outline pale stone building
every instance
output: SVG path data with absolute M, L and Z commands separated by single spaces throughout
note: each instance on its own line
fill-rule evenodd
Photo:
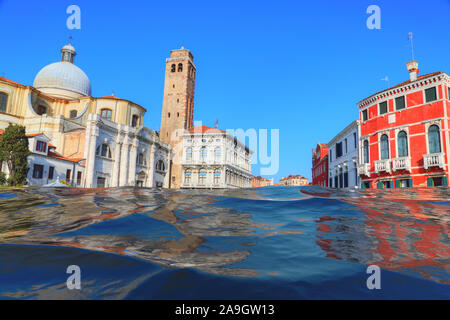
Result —
M 148 187 L 158 186 L 168 187 L 168 170 L 171 153 L 171 146 L 160 141 L 157 133 L 143 126 L 143 120 L 146 110 L 141 106 L 131 101 L 112 96 L 92 97 L 90 81 L 84 72 L 73 63 L 77 51 L 70 44 L 63 47 L 61 51 L 61 61 L 49 65 L 40 70 L 35 78 L 33 86 L 26 86 L 0 76 L 0 129 L 6 128 L 11 123 L 25 126 L 27 134 L 38 134 L 44 133 L 54 146 L 54 152 L 57 156 L 69 160 L 77 159 L 78 167 L 67 180 L 77 180 L 76 185 L 82 187 L 143 186 Z M 49 175 L 50 170 L 49 164 L 42 169 Z
M 182 174 L 183 173 L 181 188 L 246 188 L 251 187 L 251 157 L 252 151 L 233 136 L 222 130 L 217 129 L 204 126 L 198 126 L 191 129 L 183 134 Z
M 357 188 L 359 184 L 358 168 L 359 150 L 359 121 L 357 120 L 350 124 L 339 133 L 327 144 L 328 152 L 329 187 L 336 188 Z
M 281 179 L 279 184 L 285 186 L 304 186 L 308 184 L 309 182 L 307 178 L 300 175 L 289 175 L 288 177 L 284 177 Z

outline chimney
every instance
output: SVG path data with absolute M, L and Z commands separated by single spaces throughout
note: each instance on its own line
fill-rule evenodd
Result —
M 412 60 L 412 61 L 406 63 L 408 71 L 410 75 L 410 81 L 412 82 L 417 80 L 417 75 L 419 71 L 418 68 L 418 63 L 416 60 Z

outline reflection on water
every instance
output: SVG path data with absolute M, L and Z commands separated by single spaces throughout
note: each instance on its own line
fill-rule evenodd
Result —
M 227 285 L 237 280 L 237 289 L 248 286 L 247 281 L 262 281 L 266 285 L 284 285 L 287 293 L 279 298 L 326 297 L 319 288 L 326 281 L 337 281 L 337 286 L 349 287 L 347 277 L 367 277 L 355 269 L 363 270 L 364 265 L 376 264 L 385 270 L 390 270 L 415 281 L 431 281 L 429 285 L 438 286 L 437 297 L 448 296 L 450 244 L 449 238 L 450 194 L 448 188 L 395 190 L 371 190 L 347 192 L 316 188 L 269 187 L 257 189 L 210 191 L 138 189 L 130 188 L 105 189 L 37 188 L 0 190 L 0 254 L 0 281 L 6 279 L 7 286 L 0 288 L 0 297 L 27 298 L 127 298 L 163 297 L 170 291 L 170 298 L 186 292 L 182 287 L 185 278 L 194 287 L 210 276 L 216 282 L 227 279 Z M 25 285 L 14 280 L 20 270 L 37 271 L 42 278 L 51 272 L 52 261 L 62 265 L 77 264 L 80 258 L 87 264 L 101 265 L 105 259 L 113 259 L 114 263 L 103 263 L 114 276 L 114 281 L 104 275 L 106 271 L 91 271 L 92 278 L 84 283 L 91 291 L 77 294 L 65 292 L 65 280 L 47 279 Z M 187 278 L 179 276 L 184 268 L 194 273 Z M 266 293 L 260 297 L 271 297 L 284 291 Z M 171 276 L 176 271 L 176 285 L 166 278 Z M 206 292 L 195 291 L 190 297 L 197 298 Z M 352 292 L 349 297 L 361 297 L 362 292 Z M 73 251 L 66 248 L 81 248 L 89 251 Z M 160 291 L 152 292 L 158 280 Z M 98 252 L 114 253 L 106 258 Z M 124 257 L 134 258 L 126 263 L 122 262 Z M 30 252 L 40 252 L 38 259 Z M 51 245 L 65 250 L 60 252 Z

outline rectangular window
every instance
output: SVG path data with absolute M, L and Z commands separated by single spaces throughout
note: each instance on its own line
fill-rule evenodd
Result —
M 344 140 L 345 148 L 345 153 L 348 153 L 347 138 Z
M 329 153 L 329 160 L 331 163 L 332 159 L 332 150 L 330 150 Z
M 80 185 L 81 183 L 82 173 L 83 172 L 79 171 L 77 173 L 77 185 Z
M 367 109 L 365 110 L 363 110 L 362 113 L 363 121 L 367 121 L 368 119 L 368 113 Z
M 401 96 L 396 98 L 395 97 L 395 102 L 396 110 L 400 110 L 405 108 L 406 107 L 405 102 L 405 96 Z
M 332 178 L 329 178 L 329 187 L 332 187 Z
M 7 103 L 8 95 L 5 93 L 0 92 L 0 112 L 6 112 Z
M 66 181 L 69 182 L 70 180 L 71 174 L 71 170 L 69 169 L 67 169 L 66 174 Z
M 43 165 L 35 164 L 34 163 L 33 170 L 33 178 L 38 179 L 42 179 L 43 175 Z
M 437 100 L 436 87 L 432 87 L 432 88 L 425 89 L 425 98 L 426 102 L 431 102 Z
M 356 132 L 353 133 L 354 143 L 354 147 L 356 150 L 357 146 L 357 137 Z
M 47 146 L 46 142 L 40 141 L 38 140 L 36 144 L 36 151 L 41 152 L 46 152 L 46 144 Z
M 50 180 L 54 178 L 54 171 L 55 167 L 51 167 L 53 166 L 49 167 L 48 179 Z
M 344 172 L 344 188 L 347 188 L 348 186 L 348 172 Z
M 385 101 L 379 104 L 379 113 L 380 115 L 383 114 L 387 113 L 388 110 L 387 105 L 387 101 Z
M 342 156 L 342 142 L 340 142 L 336 144 L 336 159 Z

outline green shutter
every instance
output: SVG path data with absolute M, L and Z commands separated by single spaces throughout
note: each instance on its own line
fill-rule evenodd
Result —
M 433 185 L 433 181 L 431 177 L 428 177 L 427 180 L 427 187 L 432 187 Z
M 377 185 L 378 190 L 379 189 L 382 189 L 383 188 L 383 184 L 380 180 Z
M 448 186 L 448 181 L 447 176 L 444 176 L 443 179 L 443 184 L 441 185 L 445 186 Z
M 413 187 L 413 180 L 411 179 L 407 179 L 409 180 L 408 187 Z
M 362 190 L 365 189 L 365 184 L 363 181 L 361 184 L 361 188 Z
M 400 183 L 401 181 L 397 179 L 395 181 L 395 188 L 400 188 L 401 187 Z

